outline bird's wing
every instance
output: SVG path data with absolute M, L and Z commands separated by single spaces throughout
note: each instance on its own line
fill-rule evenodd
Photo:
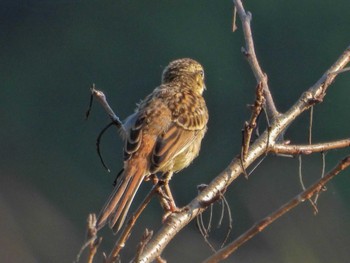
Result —
M 170 108 L 173 108 L 173 117 L 172 122 L 164 132 L 157 137 L 156 143 L 153 151 L 151 171 L 156 171 L 185 150 L 197 137 L 199 133 L 205 132 L 208 119 L 208 115 L 205 103 L 203 97 L 196 97 L 196 95 L 191 93 L 184 93 L 179 104 L 176 97 L 174 99 L 173 106 L 171 100 L 169 103 Z
M 132 154 L 138 150 L 141 144 L 142 140 L 142 128 L 144 125 L 146 117 L 144 114 L 140 114 L 140 112 L 137 112 L 132 115 L 128 117 L 126 121 L 124 123 L 125 128 L 127 131 L 127 135 L 125 139 L 124 154 L 124 159 L 125 161 L 129 159 Z
M 185 151 L 189 145 L 193 142 L 198 135 L 199 131 L 195 130 L 185 130 L 177 125 L 178 124 L 173 124 L 163 135 L 158 137 L 155 147 L 153 151 L 151 161 L 151 165 L 150 169 L 152 173 L 162 170 L 162 167 L 164 167 L 175 157 Z
M 155 137 L 155 143 L 151 157 L 151 172 L 157 172 L 162 167 L 175 157 L 184 151 L 197 137 L 200 132 L 205 131 L 208 120 L 208 114 L 204 99 L 190 91 L 186 92 L 174 92 L 164 89 L 159 88 L 154 92 L 152 96 L 147 97 L 139 106 L 138 110 L 126 120 L 125 127 L 128 131 L 124 151 L 124 161 L 129 160 L 132 155 L 139 149 L 142 143 L 143 133 L 147 130 L 148 122 L 152 122 L 153 131 L 148 130 L 146 133 L 152 133 Z

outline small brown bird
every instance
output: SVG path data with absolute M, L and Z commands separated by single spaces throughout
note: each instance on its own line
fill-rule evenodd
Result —
M 167 184 L 173 173 L 177 172 L 188 166 L 198 156 L 202 140 L 207 130 L 208 114 L 207 108 L 202 94 L 205 88 L 203 67 L 193 59 L 185 58 L 172 61 L 163 71 L 161 84 L 137 106 L 135 113 L 131 115 L 124 121 L 121 133 L 125 140 L 124 153 L 124 169 L 113 191 L 99 215 L 96 226 L 100 230 L 109 219 L 109 226 L 117 233 L 122 226 L 133 199 L 142 181 L 148 179 L 151 174 L 162 173 L 165 180 L 165 193 L 171 197 L 171 192 Z

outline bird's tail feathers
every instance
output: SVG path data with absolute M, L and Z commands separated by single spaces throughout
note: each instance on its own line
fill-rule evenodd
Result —
M 105 205 L 101 211 L 96 224 L 96 229 L 101 229 L 107 222 L 109 219 L 109 225 L 115 233 L 119 231 L 122 226 L 124 222 L 133 199 L 144 178 L 144 169 L 137 169 L 135 166 L 126 168 Z

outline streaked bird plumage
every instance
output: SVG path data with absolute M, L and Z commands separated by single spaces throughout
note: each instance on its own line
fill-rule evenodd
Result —
M 172 174 L 179 171 L 188 166 L 199 153 L 201 142 L 207 129 L 208 111 L 202 94 L 205 88 L 203 67 L 193 59 L 186 58 L 173 61 L 163 71 L 161 84 L 137 106 L 135 113 L 129 116 L 123 123 L 122 134 L 125 140 L 124 153 L 124 169 L 112 193 L 101 211 L 97 221 L 97 229 L 102 228 L 108 221 L 111 228 L 116 232 L 122 227 L 133 199 L 141 183 L 152 174 L 160 173 L 165 174 L 170 178 Z

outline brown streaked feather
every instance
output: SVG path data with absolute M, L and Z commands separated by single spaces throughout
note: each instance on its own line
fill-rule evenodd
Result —
M 182 129 L 178 125 L 174 124 L 163 136 L 158 137 L 155 148 L 154 148 L 152 156 L 152 162 L 150 170 L 151 174 L 160 170 L 163 170 L 162 167 L 170 165 L 171 160 L 183 151 L 187 149 L 187 146 L 191 144 L 196 137 L 197 133 L 196 131 L 191 131 Z
M 179 92 L 175 89 L 176 94 L 166 94 L 166 92 L 158 92 L 164 100 L 166 96 L 168 109 L 171 109 L 172 115 L 172 122 L 164 132 L 157 137 L 156 144 L 152 154 L 150 172 L 153 173 L 159 171 L 164 171 L 163 167 L 171 168 L 170 162 L 177 156 L 187 149 L 187 148 L 192 142 L 196 140 L 199 131 L 203 131 L 205 133 L 208 120 L 208 114 L 204 99 L 185 87 L 179 86 L 182 92 Z
M 141 113 L 134 113 L 131 118 L 126 120 L 125 124 L 127 132 L 127 136 L 125 141 L 124 152 L 124 161 L 126 161 L 130 158 L 132 154 L 138 150 L 141 144 L 142 140 L 142 129 L 144 125 L 145 120 L 145 116 L 140 114 Z
M 199 96 L 192 91 L 188 88 L 182 88 L 181 96 L 176 97 L 169 101 L 169 107 L 174 108 L 173 112 L 174 122 L 176 123 L 181 127 L 187 130 L 201 130 L 205 128 L 207 124 L 208 119 L 208 115 L 206 106 L 203 97 Z
M 137 151 L 140 146 L 141 142 L 142 129 L 137 129 L 131 128 L 129 133 L 125 147 L 125 152 L 129 155 Z

